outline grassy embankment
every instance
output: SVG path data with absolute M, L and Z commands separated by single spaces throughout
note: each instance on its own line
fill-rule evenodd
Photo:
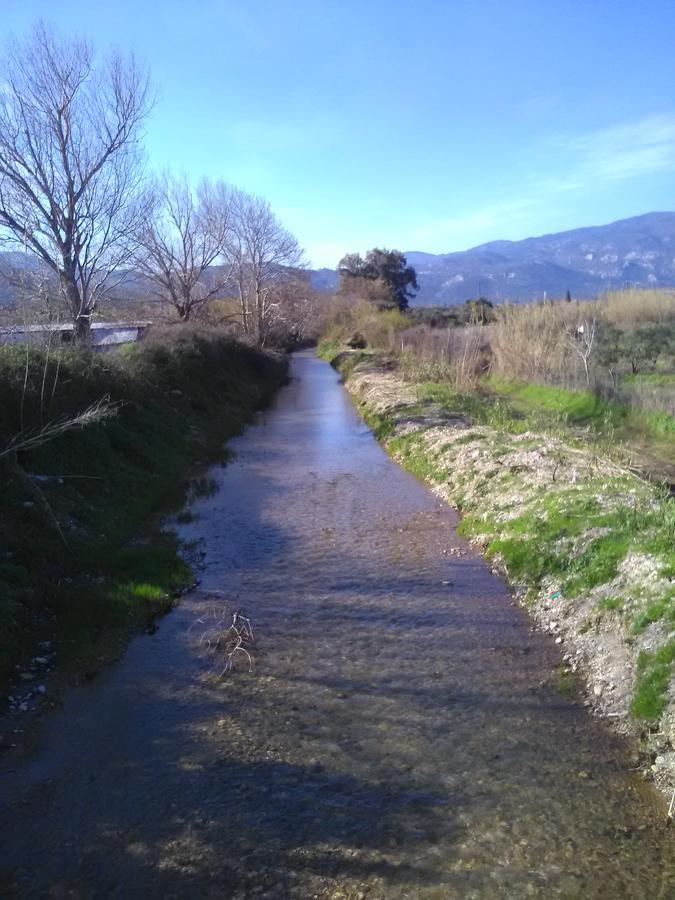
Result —
M 151 522 L 156 512 L 178 506 L 184 494 L 186 474 L 196 462 L 217 456 L 224 460 L 223 442 L 240 431 L 254 411 L 266 402 L 285 379 L 286 361 L 237 343 L 224 336 L 177 329 L 169 336 L 164 334 L 108 355 L 63 350 L 46 357 L 42 350 L 17 347 L 0 347 L 0 438 L 4 447 L 22 428 L 35 431 L 48 422 L 76 413 L 104 397 L 120 404 L 115 417 L 65 434 L 34 450 L 0 460 L 2 487 L 0 506 L 0 685 L 5 686 L 16 662 L 40 637 L 55 638 L 60 664 L 80 670 L 95 669 L 103 659 L 114 656 L 131 630 L 142 627 L 173 604 L 177 591 L 191 581 L 191 568 L 181 555 L 175 538 Z
M 355 352 L 336 356 L 336 344 L 324 343 L 318 349 L 344 372 L 374 433 L 411 472 L 430 482 L 463 513 L 461 533 L 481 542 L 488 557 L 499 561 L 527 603 L 540 604 L 542 617 L 556 621 L 564 634 L 567 624 L 586 637 L 590 656 L 603 635 L 619 634 L 633 671 L 628 700 L 634 718 L 656 723 L 667 709 L 675 645 L 675 501 L 657 484 L 649 483 L 624 467 L 617 449 L 615 428 L 640 425 L 643 438 L 675 435 L 675 419 L 664 414 L 650 415 L 600 401 L 588 392 L 566 391 L 539 385 L 518 385 L 492 381 L 478 383 L 471 392 L 461 392 L 446 383 L 404 381 L 400 365 L 388 357 L 384 368 L 381 353 Z M 620 688 L 615 695 L 620 708 Z

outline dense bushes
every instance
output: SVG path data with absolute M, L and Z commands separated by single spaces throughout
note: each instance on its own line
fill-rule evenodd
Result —
M 379 310 L 376 305 L 366 300 L 360 300 L 351 298 L 337 297 L 333 303 L 332 313 L 322 335 L 322 344 L 338 346 L 347 344 L 355 339 L 359 339 L 367 346 L 391 352 L 401 343 L 397 340 L 398 333 L 409 327 L 410 322 L 407 315 L 395 309 L 389 310 Z

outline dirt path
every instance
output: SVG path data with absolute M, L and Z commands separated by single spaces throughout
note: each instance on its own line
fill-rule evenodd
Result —
M 550 897 L 665 898 L 675 895 L 674 845 L 657 796 L 628 771 L 627 750 L 581 707 L 557 691 L 558 648 L 531 628 L 502 583 L 454 533 L 454 513 L 387 458 L 355 413 L 329 365 L 300 353 L 293 363 L 294 380 L 256 427 L 234 443 L 236 461 L 212 473 L 221 490 L 196 503 L 185 537 L 201 540 L 205 558 L 202 589 L 161 622 L 156 634 L 135 639 L 122 661 L 89 686 L 69 693 L 63 709 L 45 720 L 40 751 L 22 762 L 4 762 L 1 775 L 0 895 L 31 897 Z M 247 609 L 257 630 L 256 669 L 217 680 L 218 668 L 188 628 L 211 607 L 217 590 Z

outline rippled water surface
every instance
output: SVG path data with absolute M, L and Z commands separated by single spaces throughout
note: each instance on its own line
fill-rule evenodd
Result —
M 663 898 L 675 896 L 673 842 L 656 795 L 630 772 L 624 745 L 557 688 L 558 647 L 531 630 L 503 584 L 471 550 L 460 556 L 455 514 L 388 458 L 359 419 L 330 366 L 304 353 L 293 358 L 293 381 L 253 428 L 233 443 L 237 458 L 226 468 L 212 470 L 220 490 L 194 504 L 195 517 L 184 537 L 201 541 L 205 562 L 201 589 L 165 618 L 154 635 L 135 638 L 123 660 L 90 685 L 69 693 L 62 710 L 45 719 L 39 750 L 27 760 L 2 764 L 0 895 L 35 897 L 378 897 L 489 898 L 552 897 Z M 200 647 L 194 620 L 212 608 L 214 591 L 246 608 L 257 632 L 254 674 L 244 668 L 220 681 L 214 659 Z

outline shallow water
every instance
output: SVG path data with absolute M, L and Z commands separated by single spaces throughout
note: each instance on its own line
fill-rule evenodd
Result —
M 654 898 L 675 896 L 675 858 L 661 803 L 651 789 L 628 771 L 627 748 L 578 704 L 556 691 L 559 648 L 531 628 L 504 585 L 455 534 L 456 515 L 387 457 L 358 417 L 331 367 L 303 352 L 293 358 L 293 380 L 255 426 L 231 444 L 237 456 L 228 467 L 211 470 L 220 490 L 194 502 L 195 521 L 180 530 L 205 552 L 202 587 L 161 622 L 155 635 L 135 638 L 121 662 L 91 684 L 68 693 L 63 709 L 45 718 L 39 749 L 27 760 L 3 762 L 0 867 L 1 896 L 94 897 L 561 897 Z M 249 675 L 242 656 L 236 672 L 217 679 L 223 664 L 201 646 L 195 620 L 214 608 L 214 595 L 246 608 L 256 630 L 255 671 Z

